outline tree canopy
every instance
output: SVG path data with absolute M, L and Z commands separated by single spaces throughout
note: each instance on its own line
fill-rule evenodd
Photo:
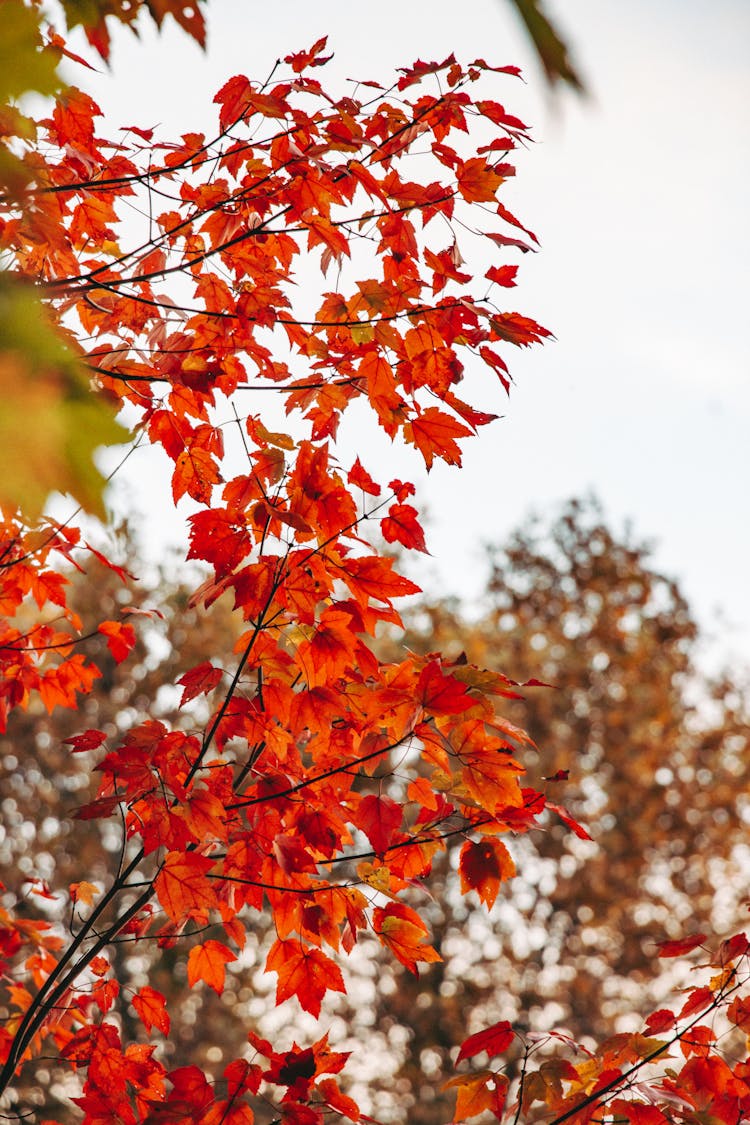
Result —
M 326 39 L 286 55 L 263 83 L 231 75 L 216 93 L 216 130 L 166 139 L 134 124 L 112 137 L 86 89 L 58 84 L 58 58 L 88 67 L 31 1 L 7 0 L 2 14 L 11 46 L 2 75 L 0 375 L 0 473 L 0 727 L 11 736 L 12 835 L 0 916 L 0 1091 L 11 1116 L 62 1114 L 73 1104 L 83 1122 L 320 1125 L 329 1119 L 367 1120 L 342 1077 L 352 1049 L 332 1036 L 331 1019 L 345 1008 L 347 962 L 377 948 L 414 976 L 443 960 L 430 932 L 429 879 L 456 840 L 460 892 L 490 910 L 528 858 L 528 834 L 591 836 L 563 801 L 566 764 L 544 774 L 533 739 L 510 710 L 540 679 L 417 646 L 383 651 L 383 630 L 403 627 L 399 607 L 419 590 L 394 554 L 428 549 L 413 485 L 362 455 L 344 459 L 338 437 L 353 408 L 429 470 L 437 460 L 460 468 L 463 444 L 495 419 L 473 397 L 475 379 L 490 380 L 498 398 L 510 389 L 508 351 L 542 342 L 550 332 L 504 301 L 536 236 L 500 201 L 528 127 L 495 97 L 517 77 L 517 68 L 449 59 L 405 65 L 387 86 L 363 78 L 341 90 L 325 87 Z M 709 971 L 674 1011 L 662 1007 L 628 1031 L 582 1048 L 552 1029 L 542 1037 L 565 1048 L 551 1057 L 522 1020 L 462 1029 L 454 1049 L 455 1122 L 487 1112 L 499 1120 L 740 1121 L 749 1109 L 747 941 L 742 933 L 715 942 L 689 925 L 659 946 L 663 958 L 704 951 Z M 105 515 L 92 449 L 126 439 L 158 446 L 170 468 L 172 502 L 185 510 L 191 539 L 168 605 L 152 604 L 106 534 L 74 512 L 63 522 L 44 513 L 49 490 L 69 491 L 89 512 Z M 617 600 L 618 551 L 605 547 L 615 613 L 601 618 L 619 654 L 649 667 L 654 684 L 609 672 L 597 649 L 591 659 L 601 697 L 577 697 L 581 717 L 601 716 L 585 746 L 607 811 L 574 793 L 572 799 L 620 842 L 619 802 L 627 798 L 604 762 L 602 693 L 625 705 L 628 690 L 671 737 L 670 714 L 648 711 L 655 684 L 670 698 L 652 643 L 672 644 L 649 590 L 670 590 L 645 572 L 627 579 L 628 611 Z M 232 1050 L 174 1057 L 179 994 L 155 986 L 170 976 L 229 1001 L 243 985 L 282 1015 L 268 1032 L 232 1007 Z M 204 25 L 197 3 L 64 5 L 69 24 L 84 23 L 92 47 L 107 56 L 107 16 L 131 23 L 143 6 L 159 24 L 168 12 L 199 39 Z M 540 555 L 525 593 L 494 579 L 501 631 L 531 628 L 530 649 L 549 656 L 536 602 L 550 569 Z M 566 607 L 577 586 L 573 568 L 554 590 L 564 636 L 587 622 Z M 680 781 L 704 783 L 701 756 L 679 765 Z M 627 780 L 632 763 L 622 738 L 612 758 Z M 586 868 L 573 849 L 559 886 Z M 22 95 L 32 90 L 48 99 L 35 117 Z M 674 865 L 673 884 L 690 895 L 690 878 Z M 29 759 L 46 755 L 58 787 Z M 629 917 L 610 899 L 608 925 Z M 53 837 L 71 838 L 55 855 L 43 848 Z M 674 734 L 677 757 L 695 744 Z

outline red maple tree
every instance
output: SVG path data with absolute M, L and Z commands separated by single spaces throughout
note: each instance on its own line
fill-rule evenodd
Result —
M 344 957 L 367 932 L 412 971 L 439 958 L 417 909 L 434 855 L 455 835 L 463 836 L 460 881 L 489 907 L 515 868 L 503 838 L 532 829 L 547 806 L 575 831 L 585 831 L 523 779 L 523 736 L 496 708 L 518 688 L 510 679 L 434 653 L 382 664 L 372 649 L 379 624 L 400 622 L 395 603 L 418 588 L 398 571 L 386 545 L 426 551 L 412 483 L 336 454 L 340 420 L 355 402 L 368 408 L 371 422 L 425 461 L 461 465 L 461 443 L 493 419 L 459 390 L 465 367 L 472 366 L 509 389 L 504 347 L 533 345 L 549 334 L 531 319 L 497 307 L 498 291 L 515 285 L 516 266 L 502 262 L 476 274 L 485 247 L 501 258 L 531 249 L 536 240 L 497 198 L 527 128 L 493 97 L 515 68 L 448 60 L 407 66 L 389 88 L 363 81 L 344 94 L 327 91 L 317 75 L 327 60 L 324 40 L 284 58 L 264 84 L 233 76 L 218 91 L 216 134 L 188 133 L 171 143 L 135 126 L 113 140 L 100 136 L 99 108 L 82 89 L 64 87 L 45 116 L 32 123 L 12 105 L 2 120 L 6 165 L 0 246 L 12 262 L 13 292 L 33 292 L 67 356 L 28 356 L 16 340 L 3 356 L 3 377 L 49 397 L 63 415 L 82 399 L 100 410 L 126 406 L 136 436 L 161 447 L 172 464 L 172 500 L 191 499 L 189 559 L 201 562 L 207 575 L 190 600 L 200 608 L 226 596 L 244 623 L 232 665 L 202 661 L 179 678 L 183 721 L 170 726 L 150 717 L 117 739 L 90 728 L 67 740 L 71 754 L 94 754 L 99 785 L 78 819 L 112 818 L 123 831 L 119 860 L 102 886 L 83 877 L 64 893 L 67 921 L 8 907 L 0 916 L 5 1022 L 0 1034 L 2 1091 L 41 1056 L 58 1056 L 83 1078 L 78 1104 L 85 1122 L 247 1124 L 269 1099 L 284 1125 L 317 1125 L 330 1116 L 367 1120 L 336 1080 L 347 1060 L 322 1034 L 310 1047 L 273 1045 L 252 1030 L 219 1077 L 191 1065 L 169 1070 L 156 1048 L 171 1026 L 166 998 L 150 985 L 126 996 L 112 968 L 111 951 L 120 940 L 186 948 L 187 982 L 223 992 L 228 965 L 239 959 L 256 912 L 269 910 L 277 934 L 264 967 L 276 976 L 276 1003 L 290 1000 L 317 1018 L 327 994 L 345 991 Z M 513 1109 L 502 1068 L 459 1075 L 456 1121 L 486 1110 L 517 1117 L 540 1101 L 557 1122 L 611 1112 L 638 1123 L 672 1120 L 630 1081 L 677 1041 L 686 1055 L 675 1096 L 681 1110 L 737 1121 L 750 1104 L 746 1062 L 730 1068 L 695 1015 L 723 1010 L 739 1028 L 750 1022 L 739 988 L 746 978 L 747 943 L 738 937 L 720 947 L 711 984 L 694 991 L 681 1014 L 656 1013 L 648 1031 L 669 1030 L 666 1040 L 630 1035 L 579 1065 L 558 1061 L 522 1075 Z M 119 618 L 84 623 L 67 603 L 65 566 L 85 567 L 90 556 L 116 569 L 126 588 L 133 578 L 87 541 L 73 519 L 64 525 L 7 507 L 0 530 L 2 601 L 0 716 L 34 705 L 78 708 L 101 674 L 86 642 L 103 635 L 114 660 L 124 661 L 135 644 L 138 617 L 127 604 Z M 467 1038 L 457 1062 L 510 1047 L 513 1029 L 500 1025 Z M 246 406 L 248 392 L 272 389 L 290 421 L 282 431 Z M 169 10 L 192 35 L 203 34 L 196 4 L 147 4 L 157 21 Z M 34 60 L 78 59 L 50 28 L 34 44 Z M 116 1014 L 128 1004 L 143 1024 L 144 1038 L 123 1044 Z M 10 0 L 7 10 L 27 32 L 37 7 Z M 322 278 L 322 294 L 294 281 L 303 262 Z M 134 18 L 140 5 L 100 4 L 98 13 Z M 88 28 L 92 44 L 107 54 L 106 19 Z M 675 1079 L 659 1075 L 656 1100 L 670 1104 Z M 211 717 L 197 728 L 191 702 L 205 696 Z M 36 881 L 40 901 L 64 892 Z M 133 213 L 146 216 L 141 237 L 131 234 Z M 237 432 L 241 453 L 225 450 L 225 436 Z

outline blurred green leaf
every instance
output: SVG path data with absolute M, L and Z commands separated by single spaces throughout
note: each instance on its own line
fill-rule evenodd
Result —
M 69 493 L 88 511 L 104 518 L 103 490 L 105 481 L 92 462 L 96 447 L 124 442 L 130 435 L 115 421 L 114 410 L 105 397 L 92 389 L 87 375 L 77 357 L 48 320 L 44 308 L 29 285 L 7 274 L 0 274 L 0 505 L 22 510 L 28 520 L 38 517 L 51 491 Z
M 41 50 L 40 10 L 19 0 L 4 0 L 2 7 L 2 32 L 0 36 L 0 103 L 19 97 L 26 92 L 33 91 L 47 95 L 54 93 L 62 84 L 56 69 L 59 56 L 54 52 Z
M 549 84 L 553 86 L 559 81 L 566 83 L 581 94 L 586 92 L 584 83 L 574 66 L 569 54 L 569 48 L 543 11 L 540 0 L 511 0 L 526 28 L 542 65 Z

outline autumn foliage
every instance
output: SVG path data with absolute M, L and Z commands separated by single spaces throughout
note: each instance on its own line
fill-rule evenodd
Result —
M 119 734 L 85 724 L 64 740 L 70 756 L 93 765 L 97 785 L 74 813 L 79 822 L 109 822 L 121 845 L 105 877 L 50 887 L 39 876 L 10 887 L 0 919 L 5 1019 L 0 1035 L 4 1092 L 52 1056 L 81 1079 L 73 1100 L 86 1122 L 246 1124 L 272 1116 L 288 1125 L 314 1125 L 333 1117 L 366 1121 L 339 1079 L 348 1055 L 331 1047 L 325 1030 L 303 1047 L 292 1033 L 273 1044 L 251 1028 L 219 1075 L 192 1064 L 170 1068 L 163 1044 L 174 1019 L 165 994 L 151 985 L 125 990 L 114 966 L 122 943 L 180 955 L 189 986 L 222 993 L 261 911 L 271 916 L 275 935 L 264 966 L 276 981 L 275 1001 L 319 1017 L 327 999 L 346 991 L 346 957 L 363 938 L 375 941 L 412 973 L 440 959 L 419 908 L 435 856 L 460 836 L 460 886 L 490 908 L 515 868 L 507 841 L 534 828 L 547 807 L 571 830 L 584 833 L 539 777 L 530 784 L 518 759 L 529 740 L 501 711 L 519 687 L 504 675 L 432 652 L 382 662 L 374 651 L 379 628 L 400 623 L 398 603 L 417 591 L 388 550 L 427 550 L 413 485 L 360 458 L 341 460 L 336 439 L 352 405 L 429 469 L 437 459 L 459 467 L 462 443 L 493 420 L 460 388 L 464 371 L 484 372 L 501 393 L 508 388 L 507 350 L 540 342 L 549 333 L 528 317 L 498 306 L 517 273 L 507 259 L 532 249 L 537 240 L 498 199 L 527 128 L 495 98 L 517 71 L 484 62 L 415 63 L 388 88 L 362 81 L 341 94 L 322 85 L 326 42 L 286 56 L 264 84 L 234 75 L 218 91 L 215 135 L 188 132 L 171 142 L 135 125 L 107 138 L 97 105 L 82 89 L 66 86 L 34 122 L 10 99 L 2 119 L 4 288 L 22 320 L 39 314 L 54 346 L 35 348 L 19 334 L 4 335 L 1 361 L 10 413 L 37 404 L 65 487 L 91 510 L 101 511 L 101 486 L 81 464 L 100 440 L 117 441 L 114 413 L 121 406 L 136 438 L 160 447 L 171 464 L 171 501 L 185 504 L 190 529 L 188 559 L 202 565 L 204 578 L 189 596 L 192 611 L 228 602 L 240 627 L 231 661 L 208 652 L 175 679 L 180 711 L 171 723 L 154 712 Z M 656 1013 L 641 1035 L 615 1039 L 581 1063 L 549 1059 L 511 1088 L 500 1062 L 478 1071 L 476 1056 L 501 1057 L 516 1037 L 505 1023 L 468 1036 L 458 1055 L 456 1121 L 483 1112 L 585 1121 L 604 1111 L 645 1125 L 709 1111 L 718 1121 L 738 1121 L 750 1107 L 747 1064 L 730 1065 L 715 1048 L 714 1014 L 747 1028 L 747 942 L 736 936 L 708 955 L 714 972 L 677 1013 Z M 124 662 L 158 614 L 129 596 L 106 618 L 84 622 L 68 601 L 69 569 L 109 568 L 127 591 L 134 578 L 78 528 L 39 515 L 39 497 L 13 478 L 3 494 L 0 652 L 2 723 L 17 710 L 80 710 L 103 676 L 102 643 L 113 661 Z M 36 33 L 37 7 L 8 0 L 34 73 L 28 87 L 49 94 L 60 52 L 85 65 L 49 27 Z M 134 19 L 139 5 L 99 5 L 88 38 L 106 56 L 106 14 Z M 204 26 L 196 5 L 147 4 L 158 22 L 168 10 L 198 38 Z M 641 1070 L 679 1047 L 683 1056 L 671 1072 Z M 276 415 L 257 410 L 258 390 L 273 391 Z

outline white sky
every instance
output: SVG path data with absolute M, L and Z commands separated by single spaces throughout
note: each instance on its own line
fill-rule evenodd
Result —
M 750 5 L 744 0 L 574 0 L 547 5 L 561 20 L 594 96 L 586 102 L 564 93 L 551 102 L 517 21 L 505 0 L 381 0 L 375 5 L 329 0 L 277 0 L 276 4 L 211 0 L 206 8 L 210 39 L 206 56 L 173 26 L 159 39 L 147 29 L 141 40 L 117 32 L 111 73 L 70 75 L 98 100 L 107 117 L 106 135 L 122 124 L 161 125 L 160 136 L 211 126 L 213 93 L 234 73 L 264 78 L 276 57 L 309 45 L 326 32 L 337 57 L 326 71 L 334 77 L 389 78 L 394 67 L 449 54 L 523 66 L 527 86 L 504 78 L 496 99 L 531 125 L 538 144 L 518 160 L 518 177 L 503 199 L 542 240 L 542 253 L 525 256 L 507 306 L 539 320 L 556 334 L 556 344 L 506 355 L 517 384 L 509 402 L 498 395 L 493 409 L 505 416 L 466 444 L 463 472 L 436 466 L 429 478 L 410 460 L 430 512 L 431 571 L 414 574 L 425 585 L 471 598 L 482 588 L 482 540 L 501 540 L 531 507 L 544 511 L 565 498 L 595 489 L 614 523 L 631 517 L 639 534 L 658 541 L 657 563 L 680 580 L 702 622 L 717 637 L 716 652 L 750 661 L 750 385 L 746 342 L 750 224 L 748 216 L 750 69 Z M 154 508 L 154 463 L 140 451 L 115 495 L 135 503 L 154 546 L 180 531 L 167 506 Z

